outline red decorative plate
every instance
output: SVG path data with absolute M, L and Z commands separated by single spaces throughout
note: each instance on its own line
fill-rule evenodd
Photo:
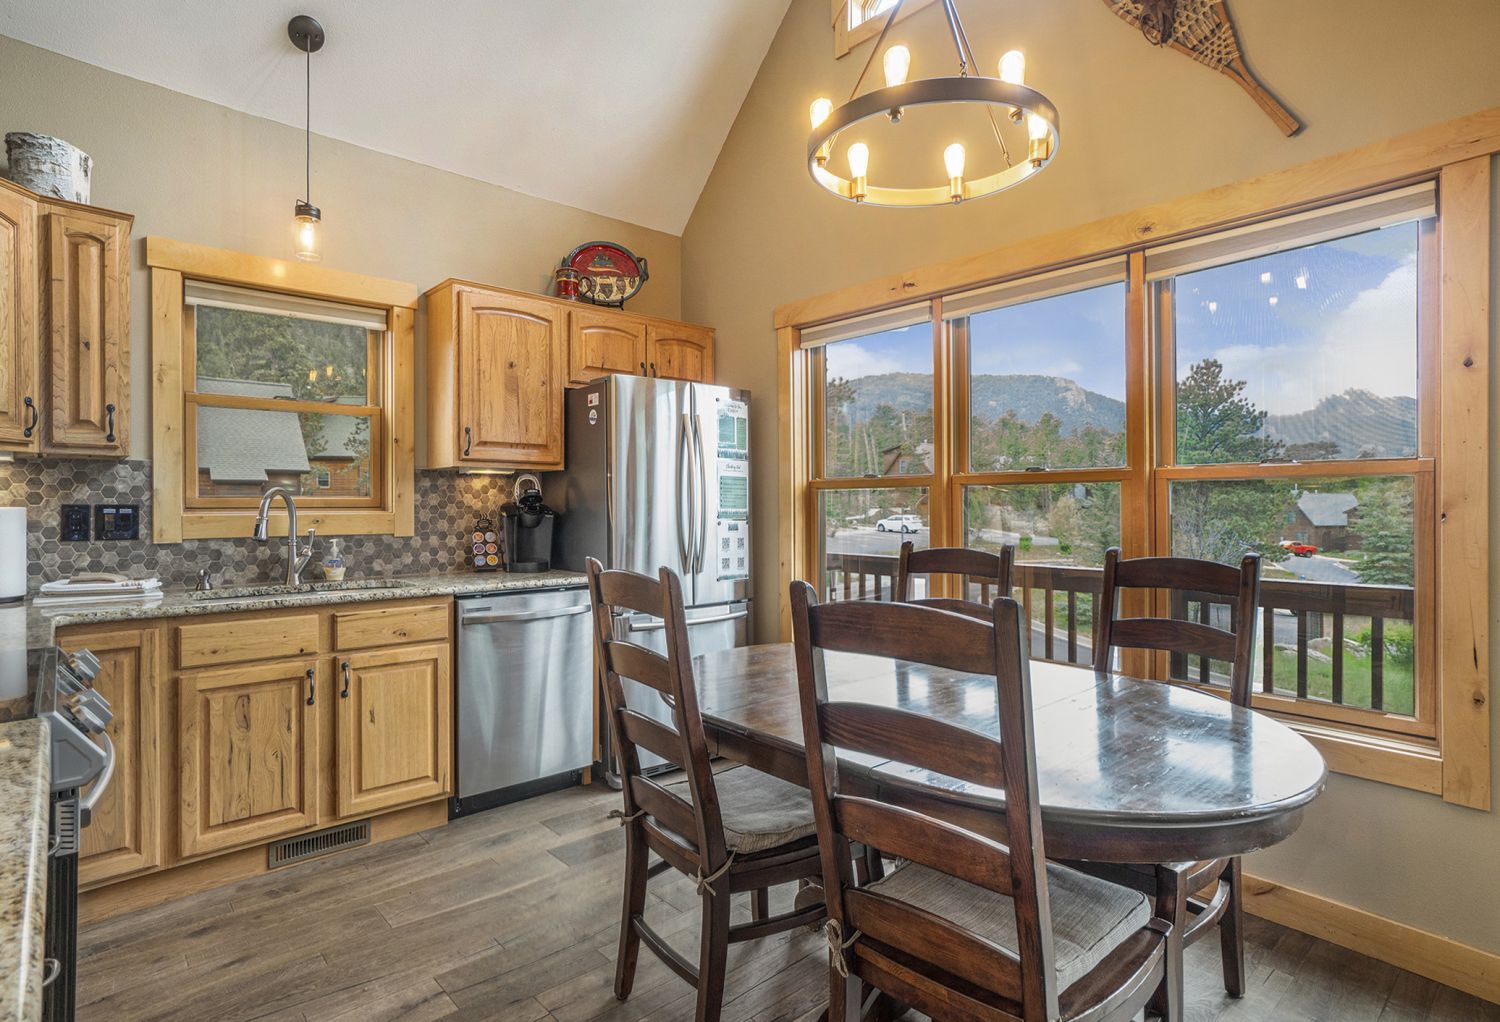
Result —
M 646 259 L 637 257 L 620 245 L 607 242 L 590 242 L 575 248 L 563 262 L 562 266 L 573 268 L 579 275 L 578 290 L 581 297 L 597 305 L 622 307 L 626 300 L 636 295 L 649 277 Z

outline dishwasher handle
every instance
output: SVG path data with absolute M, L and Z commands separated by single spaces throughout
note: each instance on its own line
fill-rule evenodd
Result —
M 496 623 L 535 621 L 573 616 L 589 612 L 591 608 L 591 604 L 582 604 L 574 606 L 512 613 L 461 615 L 460 626 L 465 627 L 473 625 Z

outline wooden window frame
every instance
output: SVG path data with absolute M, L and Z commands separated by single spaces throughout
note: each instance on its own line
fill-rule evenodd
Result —
M 792 579 L 818 577 L 814 464 L 806 448 L 816 421 L 818 389 L 808 353 L 800 348 L 801 330 L 924 300 L 940 311 L 942 296 L 1121 254 L 1129 260 L 1127 399 L 1127 468 L 1136 492 L 1122 492 L 1122 545 L 1128 554 L 1162 549 L 1161 523 L 1155 511 L 1172 479 L 1239 468 L 1165 465 L 1153 422 L 1161 421 L 1160 371 L 1144 277 L 1144 253 L 1151 247 L 1330 205 L 1424 180 L 1437 180 L 1441 214 L 1423 252 L 1424 292 L 1436 283 L 1436 308 L 1425 308 L 1419 330 L 1434 331 L 1419 348 L 1422 393 L 1420 433 L 1436 445 L 1404 461 L 1312 464 L 1298 468 L 1307 475 L 1410 474 L 1418 478 L 1418 514 L 1432 530 L 1431 556 L 1418 564 L 1418 585 L 1431 603 L 1431 680 L 1427 727 L 1401 732 L 1355 720 L 1311 718 L 1264 699 L 1258 704 L 1310 738 L 1337 772 L 1437 794 L 1449 802 L 1487 811 L 1490 805 L 1488 446 L 1489 441 L 1491 164 L 1500 147 L 1500 107 L 1265 176 L 1017 243 L 980 255 L 910 271 L 783 306 L 776 311 L 781 452 L 780 468 L 782 633 L 790 635 L 785 590 Z M 938 427 L 933 485 L 949 487 L 949 514 L 940 534 L 933 515 L 933 545 L 961 534 L 962 503 L 952 488 L 974 480 L 954 475 L 955 451 L 941 438 L 959 429 Z M 909 477 L 868 481 L 880 486 L 920 485 Z M 952 408 L 935 403 L 934 416 L 952 424 Z M 1041 473 L 1026 473 L 1015 482 L 1037 483 Z M 936 378 L 954 367 L 939 360 Z M 984 474 L 1006 482 L 1014 473 Z
M 369 497 L 354 498 L 313 495 L 298 497 L 299 526 L 316 528 L 322 536 L 414 535 L 414 320 L 418 292 L 415 285 L 155 237 L 146 239 L 146 260 L 151 272 L 153 393 L 152 540 L 161 545 L 185 540 L 247 537 L 254 525 L 256 499 L 245 497 L 198 497 L 194 409 L 207 405 L 370 417 L 372 490 Z M 199 395 L 194 389 L 194 311 L 183 300 L 186 279 L 211 281 L 386 310 L 387 329 L 370 331 L 369 404 L 332 407 L 318 402 L 273 401 L 228 395 Z M 278 508 L 270 523 L 271 535 L 286 535 L 286 515 Z

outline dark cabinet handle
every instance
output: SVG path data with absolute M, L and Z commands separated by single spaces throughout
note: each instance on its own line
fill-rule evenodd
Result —
M 306 705 L 311 706 L 315 705 L 316 692 L 315 683 L 315 668 L 309 668 L 306 672 L 306 677 L 308 685 L 308 695 L 306 701 Z
M 640 361 L 640 367 L 641 373 L 643 376 L 648 374 L 647 363 L 644 361 Z
M 107 433 L 104 440 L 109 443 L 113 443 L 116 441 L 115 428 L 115 420 L 116 406 L 112 403 L 106 405 L 107 419 Z
M 650 375 L 654 377 L 659 375 L 657 371 L 656 363 L 654 361 L 650 363 Z
M 26 396 L 23 400 L 23 404 L 30 413 L 30 420 L 28 425 L 23 428 L 23 438 L 31 438 L 39 422 L 39 409 L 32 397 Z
M 464 429 L 465 441 L 465 445 L 463 453 L 463 457 L 469 457 L 472 449 L 472 432 L 471 427 L 465 425 Z
M 341 699 L 348 699 L 350 690 L 350 663 L 344 660 L 341 665 L 343 685 L 342 683 Z

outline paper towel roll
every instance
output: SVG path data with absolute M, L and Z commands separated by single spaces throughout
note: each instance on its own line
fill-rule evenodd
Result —
M 27 513 L 25 508 L 15 507 L 0 507 L 0 602 L 18 600 L 24 597 L 26 589 L 27 565 L 27 550 L 26 539 Z

